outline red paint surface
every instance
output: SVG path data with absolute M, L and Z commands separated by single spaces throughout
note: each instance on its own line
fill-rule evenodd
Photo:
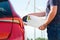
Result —
M 19 18 L 17 19 L 16 20 L 18 20 L 20 23 L 19 24 L 10 22 L 0 22 L 0 39 L 1 39 L 9 38 L 7 40 L 24 40 L 24 27 L 23 23 L 21 19 L 16 13 L 13 9 L 11 3 L 9 1 L 12 12 L 12 15 L 13 13 L 14 18 L 13 18 L 14 20 L 16 19 L 14 19 L 15 18 Z M 1 18 L 2 20 L 6 20 L 4 19 L 8 20 L 8 18 L 7 16 L 7 18 L 3 19 L 5 18 Z M 11 31 L 11 36 L 8 38 L 8 37 L 10 33 Z M 12 19 L 9 19 L 9 20 L 13 20 Z M 11 30 L 11 28 L 12 29 L 12 33 Z

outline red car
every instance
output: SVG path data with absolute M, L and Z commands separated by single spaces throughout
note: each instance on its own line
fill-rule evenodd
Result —
M 24 25 L 21 18 L 19 17 L 13 9 L 10 2 L 8 1 L 10 0 L 0 0 L 0 40 L 24 40 Z

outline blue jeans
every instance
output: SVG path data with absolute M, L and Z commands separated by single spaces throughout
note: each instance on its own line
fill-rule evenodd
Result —
M 60 25 L 56 25 L 54 26 L 48 26 L 47 29 L 48 36 L 48 40 L 60 40 Z

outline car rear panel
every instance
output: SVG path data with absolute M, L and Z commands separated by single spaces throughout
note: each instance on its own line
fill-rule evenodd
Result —
M 11 3 L 7 1 L 4 1 L 3 3 L 3 0 L 2 1 L 2 3 L 0 0 L 0 39 L 6 39 L 7 37 L 7 40 L 24 40 L 24 26 L 22 20 L 16 13 L 13 9 Z M 2 9 L 3 9 L 3 10 L 2 11 Z

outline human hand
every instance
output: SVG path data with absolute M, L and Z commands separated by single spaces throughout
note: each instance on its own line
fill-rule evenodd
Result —
M 47 25 L 44 24 L 40 26 L 39 29 L 41 30 L 45 30 L 47 26 Z

